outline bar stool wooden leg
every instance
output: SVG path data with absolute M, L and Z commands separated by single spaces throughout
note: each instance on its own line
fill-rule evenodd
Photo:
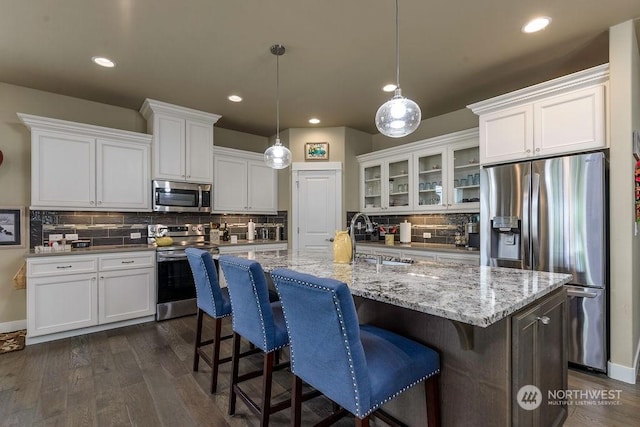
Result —
M 221 336 L 222 318 L 215 318 L 215 328 L 213 348 L 213 358 L 211 390 L 212 394 L 216 392 L 217 386 L 217 381 L 220 359 L 220 344 Z
M 427 422 L 429 427 L 439 427 L 441 422 L 440 417 L 439 374 L 428 378 L 425 382 L 425 388 L 427 412 Z
M 274 361 L 274 352 L 268 352 L 264 354 L 263 379 L 263 400 L 261 408 L 261 427 L 267 427 L 269 422 L 269 417 L 271 413 L 271 402 L 272 380 Z
M 233 415 L 235 414 L 236 398 L 236 391 L 235 389 L 238 381 L 240 344 L 241 343 L 241 339 L 240 335 L 234 332 L 233 335 L 232 365 L 232 371 L 230 385 L 229 403 L 228 414 Z
M 302 380 L 295 375 L 293 375 L 291 397 L 292 401 L 291 408 L 291 427 L 301 427 L 301 411 L 302 389 Z
M 198 351 L 201 345 L 202 339 L 203 310 L 198 309 L 197 320 L 197 325 L 195 345 L 194 355 L 193 370 L 194 372 L 198 371 L 199 367 L 199 361 L 200 357 Z

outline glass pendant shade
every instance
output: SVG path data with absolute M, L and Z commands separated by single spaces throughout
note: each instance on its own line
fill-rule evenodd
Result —
M 275 144 L 267 149 L 264 154 L 264 160 L 266 164 L 270 167 L 274 169 L 283 169 L 288 167 L 291 163 L 291 151 L 286 147 L 281 144 L 280 139 L 276 139 Z
M 382 134 L 389 137 L 399 138 L 410 134 L 418 128 L 421 120 L 421 110 L 417 103 L 409 99 L 402 96 L 399 87 L 395 92 L 395 96 L 391 99 L 380 106 L 376 113 L 375 122 L 378 130 Z

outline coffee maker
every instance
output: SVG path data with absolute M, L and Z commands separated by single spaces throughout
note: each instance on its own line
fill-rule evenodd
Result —
M 465 239 L 467 243 L 466 247 L 469 250 L 479 250 L 480 246 L 479 222 L 470 222 L 465 225 Z

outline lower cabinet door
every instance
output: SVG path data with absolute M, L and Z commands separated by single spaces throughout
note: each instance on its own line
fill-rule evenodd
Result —
M 121 321 L 155 314 L 155 272 L 154 268 L 137 269 L 117 271 L 101 272 L 99 277 L 98 296 L 98 316 L 100 324 Z
M 556 392 L 567 390 L 567 318 L 566 290 L 562 289 L 515 314 L 512 318 L 512 394 L 513 398 L 512 409 L 512 426 L 535 426 L 543 427 L 562 426 L 569 412 L 564 398 L 555 400 Z
M 97 290 L 97 277 L 95 273 L 85 274 L 63 275 L 29 279 L 27 288 L 28 330 L 28 336 L 31 337 L 66 331 L 80 328 L 93 326 L 98 323 Z

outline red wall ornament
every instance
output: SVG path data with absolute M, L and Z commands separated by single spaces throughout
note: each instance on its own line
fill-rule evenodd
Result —
M 3 161 L 3 154 L 1 150 L 0 151 L 0 165 L 2 165 Z

